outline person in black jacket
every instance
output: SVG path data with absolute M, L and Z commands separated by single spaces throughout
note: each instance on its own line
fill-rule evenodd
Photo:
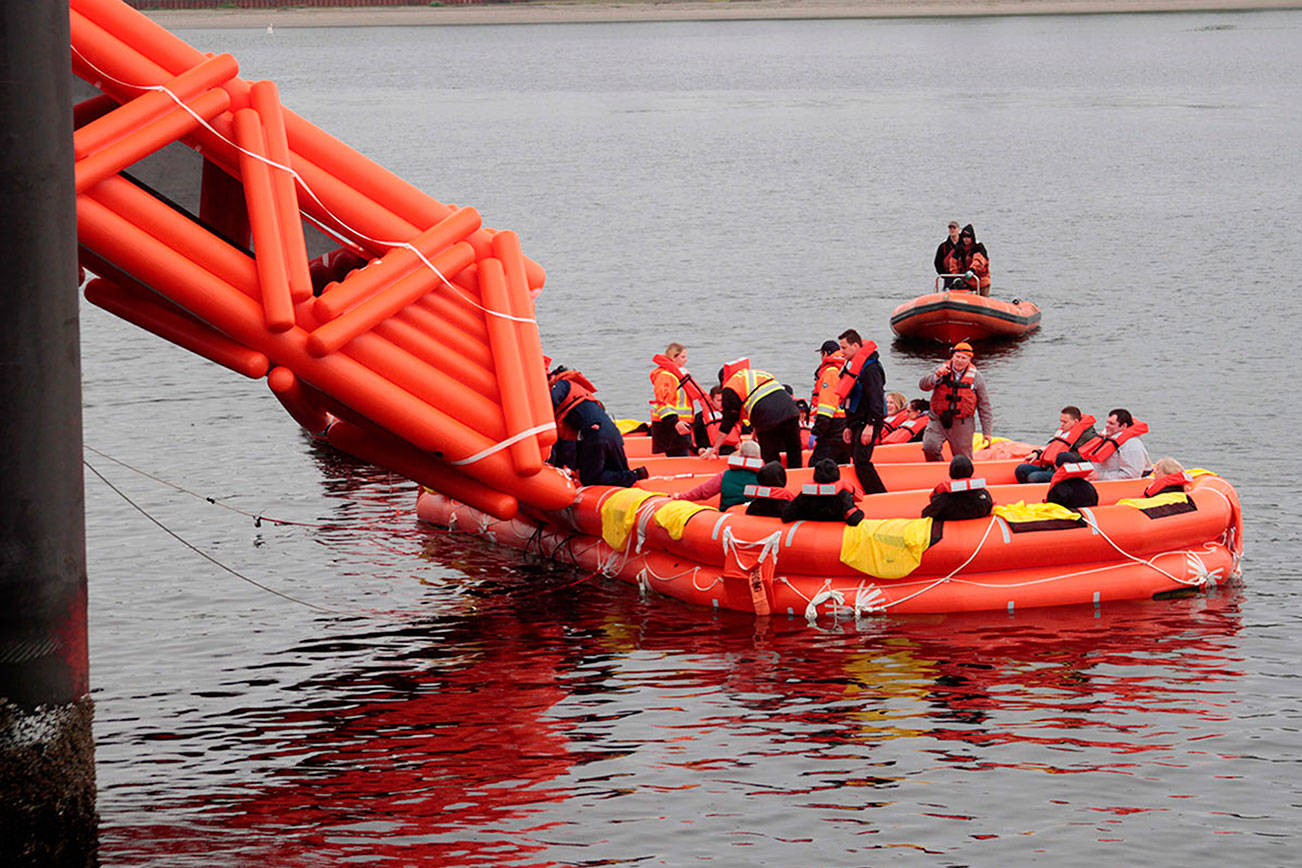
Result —
M 955 221 L 950 221 L 948 225 L 948 237 L 938 245 L 934 259 L 935 270 L 938 275 L 950 273 L 956 273 L 953 269 L 957 268 L 956 252 L 960 233 L 960 225 Z M 944 284 L 945 290 L 962 283 L 958 278 L 946 278 Z
M 581 484 L 629 487 L 639 480 L 647 478 L 648 473 L 645 467 L 630 469 L 625 452 L 622 436 L 600 403 L 592 398 L 586 397 L 566 406 L 571 390 L 577 386 L 569 379 L 554 379 L 551 389 L 552 408 L 562 412 L 561 420 L 575 435 L 574 458 Z
M 785 468 L 777 460 L 766 463 L 757 473 L 756 483 L 746 487 L 746 494 L 752 498 L 747 505 L 745 514 L 773 517 L 780 517 L 786 507 L 793 499 L 792 493 L 785 488 L 787 480 Z
M 1092 507 L 1098 504 L 1097 490 L 1087 478 L 1093 471 L 1093 465 L 1088 462 L 1083 462 L 1079 454 L 1073 451 L 1067 451 L 1059 454 L 1055 459 L 1055 472 L 1044 502 L 1057 504 L 1074 511 L 1082 507 Z
M 922 517 L 931 517 L 938 520 L 955 520 L 981 518 L 990 515 L 993 508 L 993 500 L 982 479 L 972 480 L 973 466 L 971 459 L 960 455 L 952 459 L 949 466 L 949 480 L 937 486 L 933 491 L 929 504 L 922 512 Z
M 842 394 L 846 418 L 844 441 L 852 446 L 852 459 L 860 485 L 865 494 L 883 493 L 886 489 L 872 463 L 873 446 L 880 437 L 885 417 L 885 373 L 874 342 L 865 344 L 856 329 L 849 329 L 840 334 L 839 339 L 846 362 L 842 372 L 838 393 Z
M 840 485 L 840 473 L 838 465 L 831 459 L 822 459 L 814 465 L 813 483 L 802 486 L 802 490 L 784 509 L 781 516 L 782 522 L 787 523 L 803 520 L 808 521 L 826 521 L 843 522 L 849 525 L 858 525 L 865 515 L 856 505 L 850 491 Z

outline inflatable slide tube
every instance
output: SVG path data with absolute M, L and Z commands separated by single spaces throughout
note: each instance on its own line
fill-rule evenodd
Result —
M 284 121 L 284 114 L 277 85 L 270 81 L 259 81 L 250 86 L 250 104 L 261 120 L 267 147 L 266 155 L 278 166 L 288 167 L 284 169 L 271 167 L 277 214 L 281 222 L 281 236 L 283 240 L 290 292 L 294 302 L 299 303 L 311 298 L 313 294 L 301 214 L 296 191 L 295 180 L 288 170 L 293 166 Z
M 283 367 L 274 367 L 267 376 L 268 386 L 290 416 L 306 431 L 316 437 L 323 437 L 333 418 L 310 399 L 291 370 Z
M 516 330 L 510 320 L 490 315 L 487 321 L 491 347 L 496 361 L 499 390 L 508 438 L 513 438 L 532 427 L 531 407 L 526 389 L 529 383 L 524 370 L 522 354 Z M 479 261 L 481 284 L 485 302 L 489 309 L 506 312 L 510 307 L 508 298 L 505 272 L 500 261 L 494 258 L 487 258 Z M 533 475 L 541 469 L 543 457 L 535 436 L 528 436 L 514 441 L 508 448 L 517 471 L 523 475 Z
M 253 109 L 245 108 L 234 112 L 235 140 L 242 149 L 239 160 L 251 232 L 256 253 L 255 262 L 266 326 L 271 332 L 284 332 L 294 325 L 294 309 L 289 287 L 285 246 L 271 171 L 266 162 L 267 148 L 259 115 Z

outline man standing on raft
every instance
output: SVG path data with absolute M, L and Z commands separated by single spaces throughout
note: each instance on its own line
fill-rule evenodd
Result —
M 948 441 L 954 456 L 962 455 L 972 459 L 975 417 L 979 412 L 983 436 L 988 440 L 992 437 L 993 411 L 984 379 L 972 363 L 973 350 L 970 343 L 963 341 L 954 346 L 950 359 L 933 372 L 923 376 L 919 383 L 919 389 L 932 392 L 928 423 L 923 436 L 923 451 L 927 461 L 941 461 L 944 442 Z
M 857 330 L 848 329 L 838 336 L 845 362 L 835 391 L 845 409 L 846 425 L 842 440 L 852 448 L 851 457 L 860 486 L 865 494 L 881 493 L 887 491 L 871 461 L 875 443 L 880 438 L 885 416 L 885 400 L 884 396 L 885 374 L 874 342 L 864 343 Z

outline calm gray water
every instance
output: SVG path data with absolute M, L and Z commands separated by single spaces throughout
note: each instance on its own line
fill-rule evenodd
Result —
M 1040 441 L 1066 402 L 1099 414 L 1123 405 L 1151 424 L 1150 450 L 1222 472 L 1239 487 L 1247 517 L 1245 583 L 1207 598 L 1007 615 L 874 620 L 856 628 L 718 615 L 603 580 L 520 562 L 475 540 L 417 526 L 412 485 L 311 445 L 266 391 L 87 307 L 83 321 L 86 439 L 90 463 L 149 514 L 204 554 L 294 600 L 252 586 L 180 544 L 88 472 L 87 506 L 103 860 L 109 864 L 749 865 L 1284 864 L 1295 861 L 1302 801 L 1302 693 L 1297 676 L 1302 612 L 1297 419 L 1302 148 L 1302 12 L 1091 17 L 184 32 L 201 49 L 235 53 L 246 78 L 274 78 L 287 104 L 443 200 L 479 207 L 489 225 L 516 229 L 550 278 L 538 309 L 547 353 L 590 374 L 617 415 L 644 415 L 650 356 L 672 338 L 687 343 L 699 373 L 743 354 L 804 391 L 821 341 L 852 325 L 884 345 L 889 386 L 910 393 L 935 356 L 889 342 L 889 311 L 930 284 L 931 256 L 949 218 L 973 223 L 991 253 L 996 295 L 1030 297 L 1046 310 L 1040 334 L 979 358 L 995 397 L 998 434 Z

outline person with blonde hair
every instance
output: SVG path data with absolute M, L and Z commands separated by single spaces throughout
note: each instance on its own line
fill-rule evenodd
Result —
M 684 386 L 685 366 L 687 362 L 687 349 L 682 343 L 670 342 L 663 354 L 652 357 L 656 366 L 649 374 L 653 389 L 653 397 L 651 401 L 651 432 L 653 454 L 665 454 L 674 458 L 693 454 L 692 439 L 693 404 Z
M 1160 494 L 1187 491 L 1192 480 L 1179 461 L 1171 457 L 1161 457 L 1153 464 L 1152 481 L 1143 494 L 1147 497 L 1152 497 Z

